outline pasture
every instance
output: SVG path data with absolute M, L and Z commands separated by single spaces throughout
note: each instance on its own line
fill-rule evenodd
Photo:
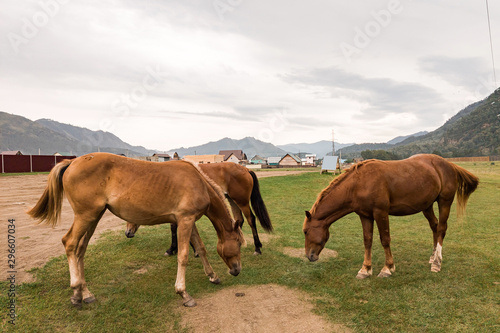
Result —
M 250 298 L 254 286 L 266 294 L 270 285 L 309 296 L 303 301 L 311 306 L 306 309 L 330 323 L 333 331 L 376 332 L 491 332 L 500 330 L 500 299 L 498 290 L 500 282 L 500 166 L 487 163 L 461 163 L 464 167 L 480 178 L 480 186 L 469 200 L 466 219 L 458 222 L 453 204 L 443 248 L 443 265 L 440 273 L 431 273 L 428 261 L 432 251 L 432 233 L 423 214 L 401 217 L 391 217 L 391 245 L 397 271 L 388 279 L 371 278 L 359 281 L 355 277 L 363 261 L 363 244 L 361 224 L 357 215 L 351 214 L 334 223 L 330 229 L 331 235 L 325 248 L 337 251 L 339 256 L 324 259 L 314 263 L 284 254 L 283 248 L 304 249 L 304 237 L 302 231 L 305 210 L 310 209 L 318 194 L 332 179 L 332 175 L 313 173 L 260 179 L 261 192 L 270 214 L 275 231 L 265 242 L 263 228 L 258 227 L 264 241 L 262 256 L 254 256 L 251 244 L 242 249 L 242 270 L 239 276 L 232 277 L 216 251 L 216 235 L 212 224 L 204 217 L 197 223 L 200 234 L 208 250 L 210 262 L 222 281 L 222 285 L 211 285 L 205 276 L 199 259 L 190 256 L 186 277 L 186 284 L 191 294 L 201 305 L 192 309 L 182 308 L 182 301 L 173 288 L 177 266 L 176 258 L 162 256 L 170 243 L 169 225 L 141 228 L 133 240 L 124 237 L 125 223 L 122 230 L 106 233 L 88 249 L 85 262 L 86 280 L 97 299 L 96 303 L 83 306 L 82 310 L 73 309 L 69 301 L 70 294 L 68 264 L 65 256 L 53 258 L 42 268 L 33 270 L 37 280 L 17 286 L 15 328 L 7 322 L 8 283 L 0 282 L 1 330 L 16 330 L 20 332 L 66 331 L 71 332 L 144 332 L 192 331 L 182 319 L 202 308 L 203 301 L 229 290 L 225 297 L 232 297 L 241 289 Z M 236 324 L 255 317 L 270 315 L 262 309 L 264 299 L 257 299 L 242 312 L 233 302 L 227 301 L 227 319 Z M 376 235 L 373 246 L 373 270 L 377 273 L 384 265 L 383 250 Z M 224 298 L 218 297 L 221 304 L 206 304 L 224 312 Z M 243 227 L 247 240 L 251 239 L 250 229 L 246 223 Z M 6 239 L 6 221 L 2 221 L 2 238 Z M 283 293 L 278 305 L 288 302 Z M 206 315 L 207 321 L 216 319 Z

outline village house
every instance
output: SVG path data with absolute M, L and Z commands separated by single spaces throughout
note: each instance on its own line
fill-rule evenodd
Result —
M 274 157 L 268 157 L 267 160 L 267 164 L 270 166 L 278 166 L 280 161 L 281 161 L 282 158 L 280 157 L 276 157 L 276 156 Z
M 264 158 L 258 155 L 255 155 L 250 161 L 251 164 L 267 164 L 267 160 Z
M 315 166 L 316 161 L 317 159 L 316 154 L 306 154 L 305 157 L 305 161 L 303 161 L 303 165 L 311 166 Z
M 172 160 L 172 157 L 168 154 L 157 153 L 153 154 L 153 156 L 154 159 L 151 159 L 159 162 L 163 162 Z
M 241 150 L 220 150 L 218 155 L 223 155 L 224 157 L 224 161 L 227 162 L 233 162 L 239 164 L 243 164 L 249 161 L 245 153 Z
M 281 166 L 300 166 L 301 164 L 301 160 L 297 156 L 290 154 L 286 154 L 279 162 L 278 164 Z
M 213 154 L 211 155 L 188 155 L 184 156 L 184 160 L 199 164 L 200 164 L 220 163 L 224 162 L 224 155 L 218 154 Z

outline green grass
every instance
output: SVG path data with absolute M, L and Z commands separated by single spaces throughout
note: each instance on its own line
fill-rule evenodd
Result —
M 362 226 L 354 213 L 332 224 L 330 240 L 325 247 L 338 251 L 339 257 L 314 263 L 286 256 L 280 250 L 286 246 L 302 248 L 304 240 L 302 230 L 304 211 L 312 206 L 319 191 L 329 183 L 333 176 L 314 173 L 292 176 L 264 178 L 260 180 L 262 194 L 270 212 L 277 237 L 264 244 L 263 255 L 255 258 L 252 245 L 242 249 L 243 270 L 237 278 L 227 275 L 227 268 L 216 253 L 216 234 L 209 221 L 204 218 L 198 222 L 200 233 L 207 247 L 211 264 L 222 280 L 222 285 L 212 285 L 204 275 L 200 260 L 190 257 L 186 280 L 188 291 L 195 299 L 233 285 L 245 285 L 273 283 L 304 291 L 312 297 L 316 312 L 333 323 L 343 324 L 358 332 L 487 332 L 500 331 L 498 285 L 500 281 L 499 231 L 500 219 L 500 165 L 464 163 L 465 167 L 477 174 L 482 182 L 470 199 L 465 220 L 457 223 L 456 212 L 452 210 L 443 249 L 443 264 L 441 273 L 431 273 L 428 261 L 432 247 L 432 234 L 422 214 L 404 217 L 391 217 L 392 249 L 396 266 L 393 277 L 386 279 L 372 278 L 360 281 L 355 278 L 363 260 Z M 18 286 L 16 330 L 20 332 L 44 332 L 48 331 L 75 332 L 158 332 L 181 331 L 179 312 L 182 300 L 173 292 L 177 266 L 176 259 L 162 256 L 170 239 L 169 225 L 140 229 L 135 239 L 126 239 L 122 232 L 108 234 L 95 245 L 89 247 L 86 257 L 86 280 L 99 301 L 80 310 L 73 309 L 69 300 L 71 293 L 67 262 L 64 256 L 51 260 L 44 268 L 36 270 L 37 282 Z M 378 239 L 374 243 L 373 259 L 374 275 L 383 267 L 384 259 L 382 248 Z M 0 284 L 0 301 L 3 315 L 7 303 L 6 284 Z M 2 315 L 1 330 L 12 329 Z M 140 276 L 132 272 L 144 267 L 149 270 Z M 249 234 L 249 227 L 245 223 L 244 231 Z

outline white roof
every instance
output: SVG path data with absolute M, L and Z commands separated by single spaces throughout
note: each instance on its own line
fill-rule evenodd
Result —
M 268 157 L 267 160 L 268 163 L 279 163 L 281 161 L 282 157 Z

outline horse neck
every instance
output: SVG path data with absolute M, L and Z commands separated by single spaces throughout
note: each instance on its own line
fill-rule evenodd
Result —
M 210 206 L 206 214 L 212 223 L 217 233 L 218 237 L 222 240 L 226 239 L 225 235 L 234 231 L 234 223 L 228 209 L 223 200 L 215 190 L 214 190 L 209 183 Z
M 341 184 L 331 184 L 326 193 L 322 194 L 315 204 L 312 213 L 317 220 L 321 220 L 330 225 L 337 220 L 353 211 L 351 195 L 352 195 L 351 187 L 348 182 L 344 182 Z

